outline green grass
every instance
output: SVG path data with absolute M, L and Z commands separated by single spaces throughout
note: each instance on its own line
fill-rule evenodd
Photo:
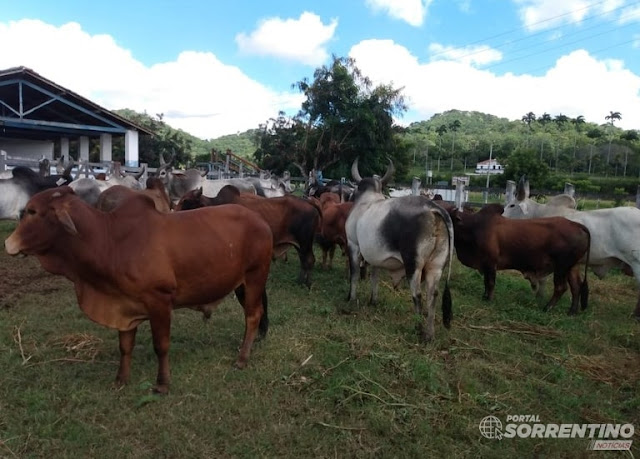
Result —
M 450 330 L 443 329 L 438 311 L 435 341 L 425 346 L 418 342 L 408 289 L 392 290 L 386 277 L 380 290 L 381 303 L 376 309 L 367 305 L 368 282 L 359 284 L 359 305 L 346 305 L 347 283 L 342 257 L 337 256 L 332 272 L 316 269 L 311 291 L 294 283 L 299 265 L 295 256 L 274 264 L 268 287 L 271 325 L 268 338 L 255 345 L 247 370 L 232 370 L 243 331 L 242 310 L 232 297 L 221 304 L 207 323 L 199 313 L 181 309 L 174 314 L 171 352 L 172 384 L 169 396 L 157 397 L 150 394 L 157 367 L 147 323 L 140 327 L 133 359 L 131 384 L 117 391 L 112 386 L 118 363 L 117 333 L 92 323 L 79 311 L 70 281 L 44 273 L 34 258 L 9 258 L 2 250 L 0 264 L 0 457 L 433 457 L 602 457 L 602 453 L 588 453 L 586 439 L 484 439 L 477 428 L 481 419 L 492 413 L 504 422 L 508 414 L 537 414 L 544 423 L 631 423 L 640 430 L 640 324 L 630 318 L 637 296 L 634 280 L 617 273 L 601 281 L 592 276 L 590 309 L 568 318 L 569 299 L 565 296 L 553 312 L 544 313 L 519 273 L 499 272 L 495 302 L 482 302 L 482 276 L 456 263 L 451 283 L 455 316 Z M 4 241 L 14 224 L 0 222 L 0 235 Z M 638 457 L 640 441 L 636 432 L 632 453 Z

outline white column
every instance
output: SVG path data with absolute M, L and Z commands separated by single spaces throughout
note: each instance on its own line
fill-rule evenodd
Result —
M 89 160 L 89 137 L 87 136 L 80 136 L 79 139 L 79 160 L 84 160 L 88 162 Z
M 138 167 L 139 163 L 138 138 L 138 132 L 133 130 L 127 130 L 125 134 L 125 166 L 132 167 Z
M 60 140 L 61 158 L 63 158 L 65 165 L 69 160 L 69 138 L 65 137 L 61 137 Z
M 108 161 L 108 162 L 112 161 L 112 134 L 101 134 L 100 139 L 100 160 L 103 161 Z

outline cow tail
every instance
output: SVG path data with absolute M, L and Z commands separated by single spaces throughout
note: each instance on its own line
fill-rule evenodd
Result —
M 263 313 L 259 323 L 259 336 L 262 338 L 266 337 L 268 330 L 269 325 L 268 312 L 268 300 L 266 290 L 266 286 L 262 294 Z
M 589 244 L 588 245 L 587 258 L 585 263 L 585 267 L 584 278 L 580 290 L 580 301 L 582 310 L 587 309 L 588 305 L 589 291 L 587 277 L 589 262 L 590 253 L 591 247 L 591 238 L 590 231 L 585 227 L 586 232 L 587 230 Z
M 449 286 L 449 282 L 450 280 L 452 267 L 454 246 L 454 234 L 453 225 L 450 214 L 438 205 L 434 205 L 442 217 L 447 229 L 448 237 L 448 247 L 449 251 L 448 270 L 443 296 L 442 305 L 443 323 L 446 328 L 450 328 L 451 322 L 453 317 L 452 304 L 452 299 Z
M 310 197 L 305 196 L 303 199 L 314 207 L 318 214 L 319 219 L 318 222 L 318 230 L 319 232 L 322 227 L 323 215 L 323 212 L 319 202 L 316 198 Z

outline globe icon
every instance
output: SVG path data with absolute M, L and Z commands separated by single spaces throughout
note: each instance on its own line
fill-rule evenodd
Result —
M 479 425 L 480 432 L 485 438 L 492 439 L 502 439 L 502 425 L 501 420 L 494 416 L 487 416 L 482 419 Z

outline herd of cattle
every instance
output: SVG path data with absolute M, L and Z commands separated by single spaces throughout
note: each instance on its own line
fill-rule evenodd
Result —
M 309 287 L 314 263 L 313 243 L 318 243 L 323 251 L 323 267 L 331 266 L 336 245 L 348 256 L 349 284 L 348 301 L 356 301 L 358 282 L 367 267 L 370 271 L 371 303 L 377 303 L 379 270 L 388 270 L 395 288 L 407 277 L 415 312 L 423 318 L 418 329 L 422 341 L 432 340 L 439 282 L 448 265 L 442 300 L 443 324 L 449 328 L 452 317 L 452 301 L 449 284 L 454 251 L 461 263 L 484 274 L 484 299 L 493 299 L 497 270 L 517 269 L 529 280 L 534 291 L 541 296 L 544 279 L 553 273 L 554 293 L 544 308 L 552 308 L 569 287 L 572 296 L 570 314 L 588 306 L 587 266 L 601 278 L 610 267 L 619 266 L 640 281 L 640 210 L 627 207 L 580 212 L 573 198 L 564 194 L 543 205 L 529 199 L 529 184 L 521 179 L 515 198 L 506 205 L 488 205 L 473 213 L 424 196 L 385 197 L 383 190 L 395 171 L 391 162 L 383 176 L 361 178 L 356 159 L 351 168 L 356 187 L 347 194 L 345 183 L 329 186 L 311 183 L 304 198 L 291 196 L 286 180 L 234 179 L 230 181 L 205 179 L 198 170 L 175 171 L 170 164 L 163 164 L 142 188 L 138 177 L 122 175 L 103 180 L 84 178 L 73 180 L 68 169 L 57 176 L 43 176 L 27 168 L 15 167 L 10 178 L 0 179 L 0 218 L 20 219 L 16 229 L 4 242 L 9 255 L 23 254 L 36 256 L 44 269 L 72 280 L 80 308 L 93 321 L 118 330 L 121 356 L 116 382 L 124 385 L 128 380 L 137 327 L 143 321 L 150 320 L 154 349 L 158 359 L 157 392 L 167 392 L 170 378 L 168 355 L 172 310 L 182 306 L 201 311 L 208 318 L 217 304 L 233 291 L 244 310 L 245 331 L 236 366 L 246 366 L 254 339 L 267 335 L 268 323 L 266 285 L 272 260 L 293 245 L 300 257 L 299 281 Z M 640 320 L 640 296 L 633 315 Z

